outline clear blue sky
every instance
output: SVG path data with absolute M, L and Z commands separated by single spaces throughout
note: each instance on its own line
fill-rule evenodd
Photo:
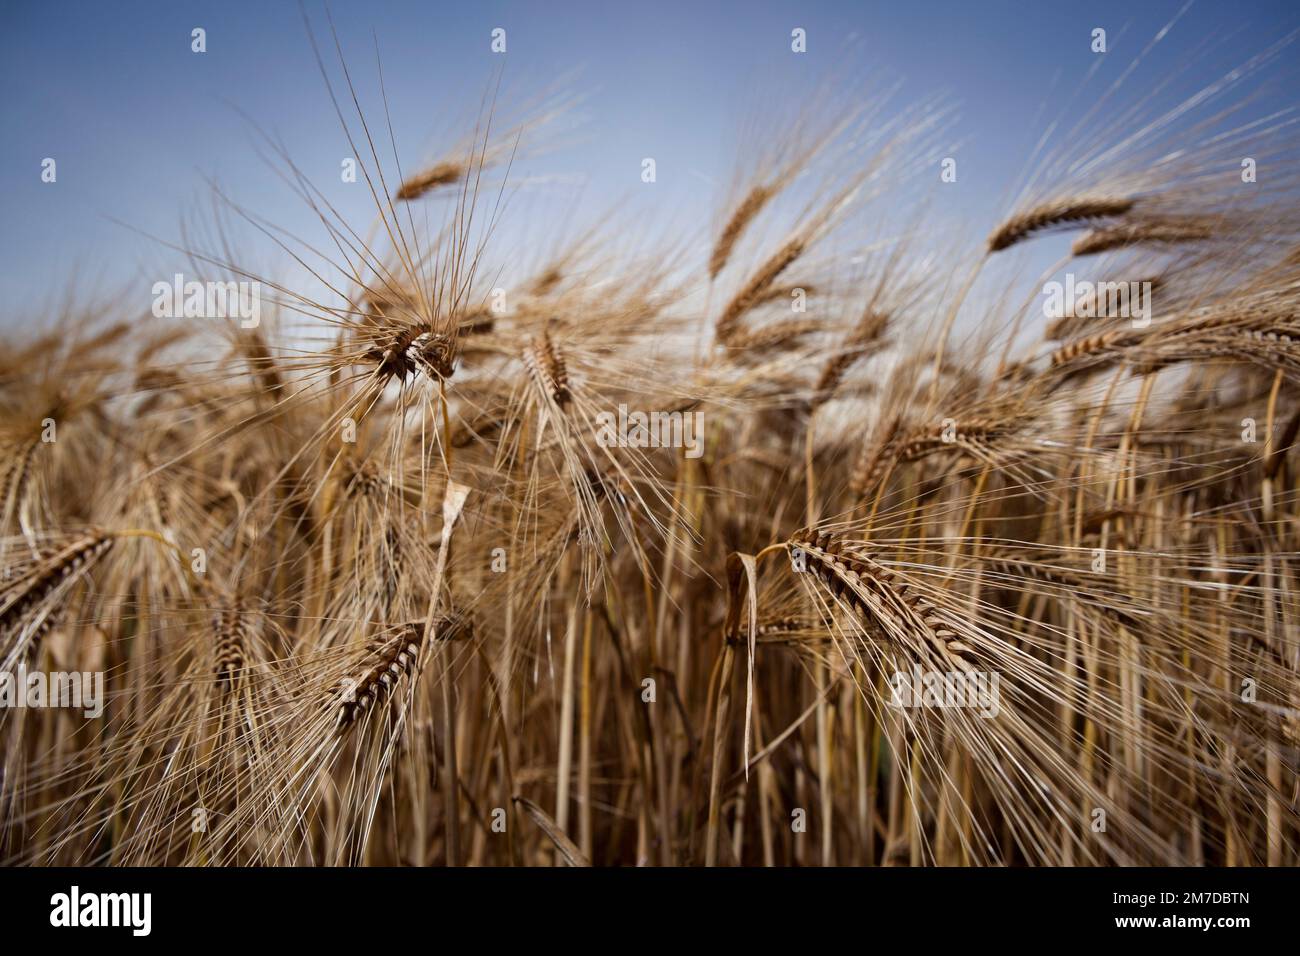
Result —
M 827 75 L 883 74 L 904 81 L 900 102 L 942 93 L 959 107 L 950 137 L 960 143 L 959 212 L 972 219 L 995 214 L 1044 124 L 1077 97 L 1095 57 L 1088 47 L 1091 28 L 1107 28 L 1114 76 L 1183 5 L 1182 0 L 943 2 L 609 2 L 373 2 L 331 5 L 350 67 L 370 110 L 378 110 L 374 42 L 379 44 L 399 149 L 408 170 L 471 119 L 500 66 L 507 87 L 524 93 L 572 72 L 571 89 L 583 93 L 581 139 L 536 159 L 534 169 L 575 182 L 553 208 L 576 202 L 593 214 L 636 187 L 641 156 L 654 156 L 670 216 L 717 202 L 708 182 L 727 178 L 739 119 L 763 110 L 772 97 L 798 98 Z M 80 282 L 109 286 L 168 261 L 165 252 L 112 220 L 176 241 L 185 215 L 202 215 L 208 176 L 258 213 L 304 237 L 321 237 L 313 218 L 255 152 L 250 120 L 283 139 L 304 171 L 364 229 L 372 211 L 363 190 L 339 184 L 339 158 L 349 154 L 315 63 L 297 3 L 284 0 L 159 0 L 155 2 L 6 2 L 0 15 L 0 64 L 5 130 L 0 162 L 5 214 L 0 222 L 0 321 L 12 322 L 16 305 L 48 302 L 76 270 Z M 1190 83 L 1206 82 L 1300 26 L 1296 0 L 1202 2 L 1187 13 L 1146 65 L 1147 73 L 1182 67 Z M 1279 105 L 1294 105 L 1299 51 L 1294 44 L 1281 57 L 1288 85 L 1267 94 Z M 319 38 L 328 43 L 323 4 L 311 0 L 305 5 Z M 489 33 L 498 26 L 508 30 L 507 56 L 491 54 Z M 790 29 L 807 29 L 809 53 L 790 54 Z M 58 184 L 40 182 L 42 158 L 57 158 Z M 207 30 L 207 53 L 190 52 L 190 30 Z

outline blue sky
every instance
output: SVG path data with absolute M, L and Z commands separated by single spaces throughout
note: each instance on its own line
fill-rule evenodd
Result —
M 456 3 L 375 1 L 331 6 L 350 69 L 372 118 L 380 116 L 374 46 L 378 42 L 398 146 L 406 169 L 429 157 L 473 116 L 499 68 L 506 89 L 525 95 L 562 77 L 583 97 L 576 134 L 523 165 L 563 182 L 545 202 L 552 216 L 594 215 L 636 191 L 642 156 L 657 158 L 659 203 L 667 221 L 689 218 L 702 225 L 733 165 L 736 131 L 742 118 L 803 101 L 831 74 L 870 97 L 883 77 L 903 81 L 899 104 L 937 94 L 957 107 L 950 138 L 959 144 L 960 186 L 948 196 L 981 236 L 1004 202 L 1044 124 L 1072 104 L 1087 108 L 1092 28 L 1105 27 L 1110 45 L 1102 76 L 1122 70 L 1184 2 L 763 2 L 608 2 Z M 0 286 L 6 323 L 23 307 L 49 303 L 72 279 L 86 287 L 110 288 L 136 274 L 162 275 L 169 253 L 114 220 L 167 240 L 180 242 L 182 217 L 203 220 L 209 176 L 239 202 L 303 238 L 321 237 L 312 215 L 256 153 L 252 123 L 283 139 L 302 168 L 362 230 L 373 212 L 362 189 L 339 183 L 339 158 L 349 154 L 311 51 L 299 6 L 286 0 L 32 3 L 9 0 L 0 14 L 0 75 L 5 93 L 0 175 L 5 212 L 0 230 Z M 1193 5 L 1143 67 L 1151 76 L 1180 68 L 1194 89 L 1300 26 L 1300 6 L 1293 2 L 1203 2 Z M 1294 105 L 1298 43 L 1281 55 L 1281 84 L 1267 90 L 1264 105 Z M 309 0 L 305 6 L 321 42 L 329 42 L 323 4 Z M 495 56 L 488 47 L 493 27 L 507 29 L 508 53 Z M 58 183 L 42 184 L 39 164 L 47 156 L 58 160 Z M 808 30 L 808 54 L 790 53 L 791 28 Z M 207 53 L 191 53 L 190 30 L 207 30 Z M 274 268 L 275 256 L 255 243 L 248 250 L 258 264 Z

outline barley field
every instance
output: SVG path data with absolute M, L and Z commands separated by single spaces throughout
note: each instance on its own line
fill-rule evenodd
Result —
M 230 188 L 215 186 L 208 227 L 175 240 L 176 271 L 148 275 L 149 294 L 70 303 L 15 327 L 0 345 L 0 861 L 10 865 L 759 866 L 1296 866 L 1300 855 L 1300 179 L 1295 112 L 1262 110 L 1239 86 L 1276 68 L 1287 38 L 1170 107 L 1115 85 L 1025 160 L 1032 174 L 969 242 L 940 202 L 899 209 L 908 180 L 946 181 L 944 108 L 836 89 L 744 139 L 714 207 L 660 227 L 617 208 L 577 235 L 538 215 L 525 274 L 495 242 L 499 224 L 530 211 L 511 203 L 516 164 L 566 130 L 572 90 L 516 97 L 494 76 L 452 149 L 427 157 L 392 136 L 384 99 L 356 95 L 383 70 L 366 37 L 344 36 L 314 7 L 305 26 L 336 112 L 319 118 L 345 131 L 372 216 L 353 220 L 271 135 L 263 145 L 319 228 L 310 236 L 284 235 Z M 226 239 L 229 222 L 255 228 L 293 258 L 299 279 L 266 272 Z

